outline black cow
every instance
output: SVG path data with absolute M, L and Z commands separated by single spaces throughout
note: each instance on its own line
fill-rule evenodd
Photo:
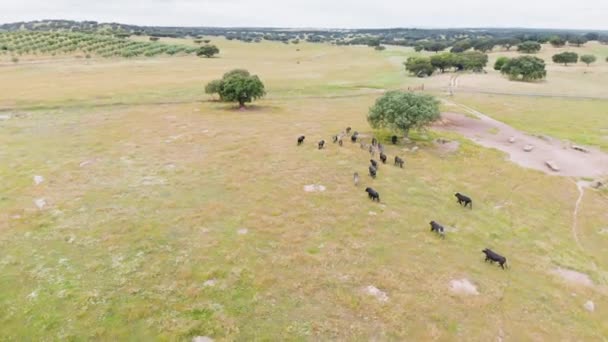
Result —
M 370 144 L 368 150 L 371 156 L 374 157 L 375 153 L 374 147 L 371 145 Z
M 371 159 L 370 158 L 370 162 L 373 167 L 377 169 L 378 168 L 378 164 L 375 160 Z
M 371 177 L 375 179 L 376 177 L 377 169 L 372 165 L 370 165 L 369 168 L 369 173 Z
M 332 138 L 333 143 L 337 143 L 338 139 L 338 136 L 336 135 L 335 134 Z
M 401 166 L 399 167 L 403 168 L 404 162 L 405 161 L 401 158 L 397 156 L 395 158 L 394 165 L 397 166 Z
M 369 187 L 364 190 L 368 193 L 368 197 L 374 201 L 380 202 L 380 197 L 378 192 L 373 189 Z
M 376 137 L 372 138 L 371 144 L 374 146 L 376 146 L 378 142 L 376 138 L 374 138 Z
M 325 144 L 325 140 L 322 140 L 318 142 L 318 148 L 319 150 L 323 149 Z
M 302 136 L 298 137 L 297 141 L 298 145 L 300 145 L 304 142 L 305 138 L 305 136 Z
M 385 164 L 386 164 L 387 157 L 384 153 L 380 153 L 380 159 L 384 165 Z
M 472 199 L 469 197 L 465 195 L 459 194 L 461 193 L 456 193 L 455 196 L 457 199 L 458 203 L 462 205 L 466 208 L 468 204 L 468 207 L 469 205 L 471 210 L 472 208 Z
M 391 139 L 392 144 L 395 144 L 393 145 L 397 144 L 398 140 L 398 137 L 396 136 L 392 136 Z
M 434 231 L 435 232 L 441 236 L 441 238 L 445 238 L 445 236 L 444 227 L 438 223 L 434 221 L 431 221 L 430 224 L 431 228 L 430 231 Z
M 498 254 L 487 248 L 481 251 L 486 255 L 485 261 L 496 262 L 498 262 L 502 269 L 505 269 L 506 264 L 507 259 L 504 257 Z
M 354 133 L 351 137 L 351 141 L 352 143 L 356 143 L 357 139 L 357 135 L 354 135 Z
M 347 127 L 346 130 L 346 134 L 350 134 L 351 130 L 351 127 Z
M 342 139 L 339 139 L 338 142 L 339 146 L 343 146 L 343 142 Z

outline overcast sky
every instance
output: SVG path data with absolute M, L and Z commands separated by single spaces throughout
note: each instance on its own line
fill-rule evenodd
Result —
M 94 20 L 101 22 L 116 22 L 129 24 L 163 26 L 241 26 L 346 28 L 417 27 L 513 27 L 562 28 L 608 30 L 608 0 L 573 1 L 569 0 L 512 0 L 508 1 L 488 0 L 436 0 L 432 1 L 416 0 L 0 0 L 0 23 L 46 19 Z

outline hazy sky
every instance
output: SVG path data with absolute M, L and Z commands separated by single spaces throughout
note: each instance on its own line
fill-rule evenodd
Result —
M 0 23 L 45 19 L 95 20 L 102 22 L 116 22 L 143 25 L 172 26 L 252 26 L 285 27 L 362 28 L 389 27 L 511 27 L 568 28 L 608 30 L 608 0 L 573 1 L 569 0 L 513 0 L 507 1 L 487 0 L 336 0 L 102 0 L 0 0 Z

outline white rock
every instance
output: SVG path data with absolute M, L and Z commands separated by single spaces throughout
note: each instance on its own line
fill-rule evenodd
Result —
M 326 191 L 326 187 L 322 185 L 318 185 L 313 184 L 309 185 L 305 185 L 304 187 L 304 191 L 307 192 L 322 192 Z
M 248 234 L 248 229 L 244 228 L 242 228 L 238 230 L 237 233 L 237 234 L 241 235 L 245 235 Z
M 370 285 L 365 288 L 365 292 L 369 295 L 374 297 L 380 301 L 383 302 L 387 302 L 389 299 L 387 294 L 374 286 Z
M 7 120 L 11 118 L 11 116 L 10 115 L 2 114 L 4 115 L 0 115 L 0 120 Z
M 523 149 L 526 152 L 531 152 L 534 148 L 534 146 L 532 145 L 525 145 Z
M 39 175 L 35 175 L 33 179 L 34 179 L 35 184 L 37 185 L 41 184 L 44 180 L 44 177 Z
M 27 300 L 28 299 L 32 300 L 37 298 L 38 296 L 38 292 L 37 290 L 32 292 L 27 296 Z
M 377 213 L 372 211 L 370 211 L 367 213 L 371 216 L 377 216 Z
M 584 304 L 584 308 L 588 311 L 591 312 L 594 312 L 595 308 L 594 302 L 590 300 L 589 300 Z
M 515 143 L 516 139 L 516 137 L 510 137 L 508 141 L 510 142 L 508 143 Z
M 467 279 L 455 279 L 450 281 L 450 291 L 454 292 L 454 293 L 470 295 L 478 295 L 479 293 L 476 286 L 473 284 Z
M 214 340 L 212 338 L 205 336 L 197 336 L 192 339 L 192 342 L 213 342 Z
M 88 160 L 86 161 L 84 161 L 79 164 L 79 167 L 84 167 L 92 163 L 92 161 Z
M 215 286 L 217 281 L 214 279 L 210 279 L 206 281 L 203 284 L 204 287 L 211 287 Z
M 45 199 L 43 198 L 39 198 L 34 201 L 35 204 L 40 210 L 44 208 L 46 205 L 47 204 Z
M 547 161 L 545 161 L 545 163 L 552 171 L 559 172 L 560 170 L 559 166 L 554 162 L 556 161 L 549 160 Z

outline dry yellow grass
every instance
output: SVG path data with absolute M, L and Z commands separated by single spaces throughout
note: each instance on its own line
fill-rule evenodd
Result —
M 90 65 L 64 62 L 3 67 L 3 75 L 11 83 L 0 91 L 0 106 L 25 115 L 0 122 L 0 304 L 0 336 L 7 339 L 179 340 L 202 334 L 224 340 L 492 340 L 500 336 L 507 340 L 602 340 L 608 334 L 606 284 L 608 234 L 601 234 L 608 200 L 604 193 L 588 192 L 582 205 L 578 231 L 583 250 L 576 245 L 572 235 L 572 213 L 578 193 L 572 181 L 518 168 L 497 151 L 487 150 L 459 138 L 462 147 L 455 153 L 442 153 L 427 138 L 417 141 L 421 148 L 416 154 L 388 145 L 389 159 L 399 154 L 406 159 L 406 167 L 381 166 L 377 181 L 365 176 L 369 155 L 351 142 L 318 151 L 314 143 L 349 126 L 370 136 L 365 116 L 376 95 L 336 98 L 318 96 L 360 94 L 359 87 L 396 87 L 421 82 L 404 76 L 393 58 L 403 52 L 378 53 L 370 49 L 308 45 L 299 46 L 307 56 L 298 66 L 296 46 L 225 43 L 220 44 L 222 58 L 207 60 L 187 58 L 128 61 L 92 61 Z M 203 83 L 234 67 L 246 67 L 267 82 L 270 97 L 244 113 L 214 102 L 201 102 Z M 592 288 L 568 284 L 550 272 L 558 266 L 590 274 L 595 284 Z M 511 267 L 507 272 L 483 262 L 481 248 L 490 247 L 506 255 Z M 476 285 L 480 294 L 469 298 L 449 292 L 449 280 L 464 278 Z M 428 232 L 431 218 L 453 228 L 444 242 Z M 460 208 L 452 196 L 458 190 L 474 197 L 474 211 Z M 382 204 L 370 203 L 362 189 L 371 184 L 381 193 Z M 387 294 L 388 301 L 382 302 L 364 292 L 371 284 Z M 304 193 L 306 184 L 322 184 L 328 189 L 321 193 Z M 357 189 L 350 180 L 355 170 L 364 178 Z M 32 202 L 45 197 L 49 205 L 39 211 Z M 590 299 L 595 302 L 596 312 L 585 312 L 583 304 Z M 295 138 L 304 133 L 307 144 L 297 148 Z M 44 183 L 34 186 L 32 176 L 44 175 Z

